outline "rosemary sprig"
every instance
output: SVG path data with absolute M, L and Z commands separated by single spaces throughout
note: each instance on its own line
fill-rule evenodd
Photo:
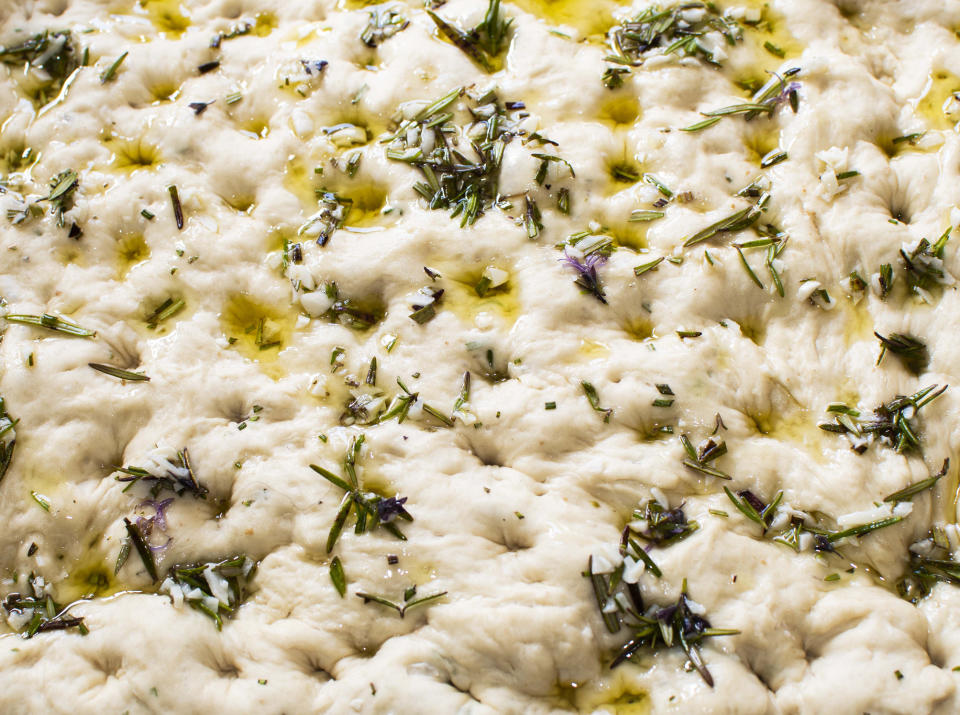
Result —
M 482 22 L 469 31 L 465 31 L 454 25 L 445 21 L 431 9 L 425 10 L 442 35 L 478 65 L 487 72 L 494 72 L 499 57 L 505 48 L 513 20 L 501 17 L 500 0 L 488 0 L 488 8 Z
M 878 366 L 888 351 L 898 357 L 905 367 L 914 375 L 918 375 L 925 370 L 929 362 L 929 355 L 927 347 L 922 341 L 909 335 L 897 333 L 893 333 L 886 337 L 874 331 L 874 334 L 881 343 L 881 351 L 877 361 Z
M 183 599 L 193 608 L 205 614 L 215 621 L 217 630 L 221 630 L 224 616 L 232 616 L 245 600 L 249 592 L 249 584 L 255 574 L 256 562 L 244 555 L 237 555 L 220 561 L 203 563 L 175 565 L 170 570 L 159 591 L 169 593 L 175 588 L 180 589 Z M 212 582 L 218 585 L 213 587 Z
M 792 509 L 788 510 L 788 520 L 779 522 L 784 525 L 773 528 L 784 495 L 780 490 L 771 502 L 766 503 L 749 490 L 741 490 L 735 494 L 730 488 L 723 487 L 727 497 L 744 516 L 761 527 L 761 536 L 788 547 L 798 553 L 804 549 L 807 540 L 815 553 L 836 553 L 834 544 L 846 538 L 863 536 L 879 529 L 899 523 L 904 517 L 891 512 L 891 516 L 839 530 L 819 526 L 811 515 Z
M 187 448 L 183 447 L 171 459 L 165 455 L 153 459 L 154 465 L 151 470 L 142 467 L 130 466 L 116 468 L 124 476 L 116 476 L 116 481 L 128 484 L 124 492 L 140 481 L 150 483 L 150 495 L 155 498 L 163 491 L 167 490 L 179 496 L 189 492 L 194 498 L 205 499 L 209 490 L 200 483 L 194 471 Z
M 701 113 L 706 119 L 682 129 L 683 131 L 694 132 L 709 128 L 725 117 L 742 116 L 746 121 L 750 121 L 761 115 L 772 116 L 783 102 L 788 102 L 794 113 L 798 112 L 800 83 L 793 81 L 787 82 L 786 80 L 799 74 L 800 68 L 795 67 L 787 70 L 781 75 L 774 73 L 770 80 L 754 93 L 749 101 L 727 106 Z M 763 169 L 787 159 L 786 153 L 778 149 L 765 156 L 761 163 Z
M 863 453 L 867 447 L 866 437 L 874 436 L 895 449 L 898 453 L 922 447 L 913 421 L 921 409 L 948 390 L 948 386 L 931 385 L 909 396 L 898 395 L 891 400 L 878 406 L 871 415 L 861 418 L 859 411 L 840 403 L 832 403 L 826 410 L 834 416 L 834 422 L 823 422 L 817 425 L 821 430 L 842 434 L 847 434 L 854 438 L 853 449 L 859 453 Z
M 642 526 L 634 523 L 628 524 L 627 531 L 630 535 L 634 534 L 647 541 L 660 547 L 666 547 L 687 538 L 699 529 L 699 524 L 695 521 L 688 521 L 684 512 L 682 506 L 671 509 L 666 508 L 655 499 L 649 499 L 645 505 L 643 511 L 635 510 L 633 514 L 634 522 L 643 522 Z
M 409 21 L 399 12 L 393 8 L 387 7 L 377 7 L 370 11 L 368 23 L 360 36 L 360 40 L 369 47 L 377 47 L 385 41 L 405 29 L 409 25 Z
M 604 415 L 603 423 L 609 423 L 613 413 L 613 409 L 601 407 L 598 393 L 595 387 L 587 381 L 581 380 L 581 386 L 585 394 L 592 409 Z
M 371 328 L 383 319 L 383 310 L 374 305 L 366 306 L 353 299 L 342 295 L 336 283 L 331 281 L 322 287 L 328 299 L 332 301 L 331 306 L 323 315 L 328 320 L 339 323 L 354 330 L 362 331 Z
M 89 367 L 95 370 L 116 378 L 129 381 L 149 381 L 150 377 L 142 373 L 134 372 L 104 364 L 96 363 L 88 363 Z
M 0 62 L 9 65 L 28 68 L 40 71 L 34 74 L 41 80 L 42 88 L 35 97 L 39 105 L 45 104 L 59 93 L 69 78 L 81 65 L 81 58 L 75 47 L 71 33 L 67 31 L 44 31 L 29 38 L 18 44 L 0 47 Z
M 949 458 L 945 459 L 939 472 L 925 479 L 910 485 L 885 497 L 883 501 L 887 503 L 898 503 L 912 500 L 914 496 L 932 488 L 949 472 Z
M 405 498 L 390 497 L 385 498 L 363 489 L 356 470 L 356 463 L 365 440 L 365 436 L 361 435 L 353 439 L 343 461 L 343 477 L 339 477 L 323 467 L 313 464 L 309 465 L 311 469 L 335 486 L 345 492 L 330 530 L 326 544 L 326 552 L 330 553 L 334 548 L 351 513 L 355 514 L 355 534 L 361 534 L 382 527 L 397 538 L 403 540 L 407 539 L 394 522 L 396 518 L 413 521 L 413 517 L 404 509 Z
M 322 247 L 326 245 L 336 230 L 342 227 L 353 205 L 352 199 L 339 196 L 335 193 L 321 189 L 316 192 L 319 210 L 311 216 L 307 220 L 298 230 L 298 235 L 316 239 L 317 245 Z
M 739 210 L 728 216 L 702 229 L 685 240 L 684 247 L 689 247 L 710 239 L 722 233 L 735 233 L 746 229 L 753 225 L 767 209 L 770 199 L 770 194 L 764 190 L 759 196 L 755 204 Z
M 0 397 L 0 482 L 3 479 L 12 461 L 16 440 L 16 432 L 15 428 L 19 420 L 12 418 L 7 412 L 4 398 Z
M 711 437 L 700 444 L 698 448 L 694 448 L 687 434 L 680 434 L 680 441 L 687 456 L 683 461 L 683 466 L 706 475 L 725 480 L 732 480 L 731 476 L 723 471 L 711 465 L 710 462 L 727 453 L 726 443 L 718 437 Z
M 419 171 L 423 179 L 412 187 L 427 203 L 431 210 L 449 210 L 452 218 L 460 217 L 461 226 L 471 225 L 488 209 L 496 205 L 499 198 L 498 187 L 503 155 L 507 144 L 522 131 L 519 123 L 525 114 L 521 109 L 510 109 L 501 102 L 493 90 L 477 95 L 468 93 L 462 88 L 456 88 L 420 111 L 414 117 L 397 122 L 395 133 L 382 139 L 389 159 L 409 164 Z M 533 203 L 529 205 L 525 222 L 528 233 L 539 233 L 539 218 Z M 463 97 L 471 121 L 457 124 L 454 106 Z
M 413 586 L 405 590 L 402 603 L 397 603 L 379 595 L 362 592 L 355 594 L 362 599 L 364 603 L 375 603 L 382 606 L 396 610 L 402 619 L 408 611 L 416 607 L 420 607 L 425 606 L 438 600 L 447 595 L 447 591 L 440 592 L 417 598 L 415 596 L 417 587 Z
M 62 608 L 47 591 L 42 579 L 31 574 L 26 578 L 27 593 L 11 592 L 0 605 L 8 621 L 17 624 L 17 629 L 23 638 L 29 639 L 38 633 L 75 628 L 82 635 L 89 633 L 82 617 L 72 617 L 67 614 L 73 604 Z
M 112 63 L 107 68 L 100 76 L 100 81 L 102 85 L 113 80 L 120 66 L 129 54 L 129 52 L 125 51 Z
M 706 683 L 712 687 L 714 682 L 700 653 L 700 643 L 708 637 L 738 634 L 736 630 L 713 628 L 708 620 L 691 609 L 685 579 L 678 600 L 673 604 L 663 607 L 652 605 L 645 607 L 643 596 L 637 583 L 624 581 L 624 565 L 622 564 L 609 574 L 597 572 L 591 555 L 584 576 L 590 579 L 599 611 L 609 632 L 616 633 L 624 626 L 632 632 L 630 638 L 620 649 L 609 667 L 614 668 L 631 659 L 642 650 L 652 651 L 679 646 Z
M 79 337 L 92 338 L 96 336 L 96 331 L 92 331 L 59 317 L 48 314 L 37 315 L 23 314 L 9 314 L 4 317 L 8 322 L 42 328 L 72 336 Z
M 921 239 L 915 248 L 909 252 L 901 248 L 900 253 L 906 275 L 907 282 L 911 290 L 923 297 L 934 290 L 952 282 L 944 267 L 945 248 L 951 233 L 950 227 L 931 245 L 927 239 Z
M 703 38 L 711 32 L 719 32 L 728 46 L 734 46 L 743 39 L 742 30 L 736 21 L 720 12 L 713 3 L 701 2 L 681 2 L 663 9 L 658 5 L 653 5 L 631 19 L 622 22 L 608 33 L 608 40 L 611 52 L 605 59 L 614 65 L 608 68 L 604 76 L 605 85 L 610 89 L 622 85 L 623 75 L 629 72 L 628 67 L 640 65 L 648 53 L 658 50 L 664 55 L 675 54 L 682 56 L 695 57 L 713 66 L 720 66 L 721 61 Z M 698 18 L 690 22 L 690 11 L 700 11 Z
M 915 604 L 930 594 L 936 584 L 940 582 L 960 586 L 960 563 L 955 559 L 950 541 L 943 527 L 936 524 L 925 538 L 911 545 L 908 550 L 909 562 L 905 575 L 897 582 L 897 591 L 901 597 Z
M 57 225 L 61 228 L 65 226 L 64 213 L 73 207 L 74 195 L 79 185 L 79 175 L 72 169 L 67 169 L 54 176 L 50 181 L 50 194 L 39 200 L 49 202 L 51 206 L 51 212 L 57 216 Z
M 184 217 L 178 189 L 176 185 L 168 185 L 167 190 L 170 195 L 176 226 L 178 230 L 182 230 L 184 226 Z
M 345 595 L 347 586 L 345 573 L 339 556 L 334 556 L 329 567 L 330 578 L 335 588 L 341 597 Z
M 155 309 L 145 319 L 146 324 L 149 329 L 155 329 L 161 323 L 179 313 L 186 305 L 184 300 L 177 298 L 168 297 Z
M 153 553 L 146 539 L 139 526 L 125 517 L 123 521 L 130 542 L 140 557 L 147 572 L 153 582 L 157 582 L 159 579 L 156 562 L 154 558 Z

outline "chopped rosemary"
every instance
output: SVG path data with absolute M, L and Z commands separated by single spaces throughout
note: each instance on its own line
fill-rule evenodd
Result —
M 49 194 L 41 200 L 50 202 L 51 210 L 57 217 L 58 227 L 64 227 L 64 213 L 73 207 L 74 195 L 79 185 L 79 178 L 77 172 L 72 169 L 67 169 L 54 176 L 50 182 L 51 189 Z
M 501 18 L 500 0 L 488 0 L 488 7 L 482 22 L 469 31 L 465 31 L 456 26 L 445 21 L 431 9 L 425 10 L 436 25 L 441 35 L 452 43 L 485 71 L 492 72 L 497 68 L 499 57 L 505 48 L 508 41 L 513 20 Z
M 628 220 L 630 222 L 646 222 L 656 220 L 665 216 L 665 212 L 657 210 L 642 210 L 638 209 L 632 211 Z
M 360 40 L 369 47 L 376 47 L 406 28 L 409 24 L 408 20 L 394 8 L 380 6 L 370 10 L 368 23 L 360 36 Z
M 19 420 L 13 418 L 7 413 L 4 398 L 0 397 L 0 482 L 3 479 L 12 461 L 16 440 L 16 432 L 15 428 Z
M 644 173 L 642 176 L 642 181 L 655 187 L 661 195 L 668 199 L 674 198 L 674 192 L 661 181 L 658 177 L 651 173 Z
M 795 67 L 785 71 L 782 76 L 774 73 L 770 80 L 755 92 L 748 102 L 731 105 L 700 113 L 707 118 L 682 130 L 692 132 L 709 128 L 723 118 L 742 115 L 747 122 L 761 115 L 772 116 L 783 102 L 787 101 L 795 114 L 798 109 L 800 84 L 795 81 L 786 82 L 786 78 L 795 77 L 801 70 Z M 775 150 L 765 156 L 761 163 L 763 169 L 787 158 L 786 152 Z
M 883 501 L 889 503 L 899 503 L 905 501 L 911 501 L 916 495 L 933 488 L 949 471 L 949 458 L 944 460 L 942 467 L 938 473 L 904 488 L 885 497 Z
M 645 540 L 662 548 L 669 546 L 686 538 L 699 529 L 699 524 L 695 521 L 688 521 L 683 511 L 682 506 L 671 509 L 665 507 L 655 499 L 651 499 L 646 502 L 643 511 L 637 510 L 633 512 L 633 521 L 625 528 L 620 548 L 623 549 L 630 536 L 634 534 Z
M 0 62 L 28 70 L 34 70 L 33 74 L 42 84 L 35 97 L 38 104 L 43 105 L 58 95 L 69 79 L 81 65 L 70 31 L 44 31 L 25 40 L 19 44 L 0 47 Z
M 159 580 L 156 562 L 151 549 L 139 525 L 131 522 L 128 518 L 123 518 L 124 524 L 130 542 L 139 555 L 148 574 L 154 583 Z
M 102 85 L 114 79 L 117 71 L 129 53 L 125 50 L 100 76 L 100 81 Z
M 728 487 L 723 488 L 729 499 L 744 516 L 761 527 L 761 535 L 790 548 L 799 553 L 809 547 L 816 553 L 836 553 L 835 543 L 847 538 L 863 536 L 874 531 L 901 522 L 905 517 L 897 514 L 891 510 L 891 515 L 871 522 L 838 530 L 821 527 L 812 515 L 790 508 L 784 509 L 781 505 L 784 496 L 781 490 L 770 503 L 766 503 L 748 490 L 742 490 L 734 494 Z
M 92 331 L 53 315 L 47 314 L 38 315 L 20 314 L 9 314 L 4 317 L 8 322 L 42 328 L 72 336 L 91 338 L 96 337 L 96 331 Z
M 731 476 L 711 465 L 709 463 L 727 453 L 726 443 L 721 439 L 713 436 L 701 442 L 698 447 L 694 448 L 687 434 L 680 434 L 680 440 L 681 444 L 687 456 L 683 461 L 683 465 L 695 471 L 724 480 L 731 480 Z
M 351 329 L 361 331 L 366 330 L 380 322 L 383 318 L 383 310 L 378 306 L 372 303 L 369 305 L 363 304 L 349 297 L 342 296 L 336 282 L 328 282 L 323 287 L 324 293 L 332 303 L 330 308 L 322 316 L 333 322 L 337 322 Z
M 371 492 L 364 491 L 356 469 L 356 463 L 365 440 L 364 435 L 353 438 L 343 461 L 343 473 L 345 478 L 338 477 L 323 467 L 313 464 L 309 465 L 311 469 L 345 492 L 327 539 L 325 552 L 330 553 L 336 544 L 351 512 L 355 512 L 355 533 L 360 534 L 373 530 L 380 526 L 399 539 L 406 540 L 406 538 L 394 522 L 397 517 L 411 522 L 414 518 L 405 510 L 406 497 L 401 498 L 393 497 L 385 498 Z
M 881 343 L 881 351 L 877 361 L 878 366 L 888 351 L 898 357 L 905 367 L 915 375 L 921 374 L 927 367 L 929 360 L 929 355 L 926 345 L 918 339 L 906 334 L 892 333 L 887 338 L 874 331 L 874 334 Z
M 712 628 L 708 620 L 702 616 L 700 608 L 691 609 L 685 579 L 678 600 L 673 604 L 663 607 L 652 604 L 646 608 L 640 587 L 634 578 L 629 578 L 623 563 L 611 573 L 594 572 L 593 556 L 591 556 L 584 576 L 590 579 L 599 611 L 608 630 L 615 634 L 624 626 L 633 633 L 611 662 L 611 669 L 629 660 L 641 650 L 656 650 L 677 645 L 684 651 L 690 663 L 711 688 L 714 682 L 700 653 L 700 643 L 708 637 L 738 634 L 736 630 Z
M 894 279 L 893 270 L 891 264 L 883 264 L 880 266 L 879 273 L 878 282 L 880 290 L 880 299 L 886 299 L 892 289 Z
M 932 246 L 927 239 L 921 239 L 913 250 L 909 252 L 902 248 L 899 252 L 904 265 L 907 282 L 912 291 L 925 298 L 932 290 L 953 283 L 952 279 L 946 271 L 943 260 L 946 245 L 952 229 L 948 228 Z
M 908 550 L 909 562 L 906 574 L 897 582 L 897 591 L 901 597 L 915 604 L 930 594 L 937 582 L 951 584 L 955 586 L 960 585 L 960 563 L 954 558 L 952 546 L 944 528 L 936 524 L 925 538 L 911 545 Z
M 663 55 L 676 54 L 682 57 L 695 57 L 713 66 L 720 66 L 722 55 L 705 39 L 709 33 L 719 33 L 727 46 L 734 46 L 743 39 L 742 30 L 735 20 L 721 13 L 713 3 L 687 1 L 664 8 L 653 5 L 631 19 L 624 20 L 607 34 L 611 52 L 605 59 L 614 65 L 607 68 L 603 78 L 605 86 L 612 88 L 621 86 L 628 67 L 641 65 L 645 55 L 658 49 Z
M 660 257 L 647 263 L 635 267 L 634 270 L 635 275 L 639 277 L 649 271 L 656 270 L 659 265 L 664 259 L 664 257 Z
M 335 231 L 342 227 L 353 205 L 353 201 L 348 198 L 339 196 L 335 193 L 321 189 L 316 192 L 319 210 L 311 216 L 307 220 L 298 230 L 298 236 L 305 236 L 309 238 L 315 238 L 318 246 L 325 246 Z
M 760 289 L 764 289 L 764 285 L 757 276 L 748 262 L 740 246 L 736 245 L 734 247 L 738 254 L 742 265 L 751 279 Z
M 170 570 L 160 589 L 160 593 L 168 593 L 177 601 L 172 592 L 177 590 L 183 599 L 193 608 L 205 614 L 215 621 L 217 629 L 222 630 L 223 616 L 232 616 L 248 595 L 248 586 L 255 572 L 256 562 L 244 555 L 238 555 L 220 561 L 203 563 L 175 565 Z
M 436 289 L 430 286 L 426 286 L 418 290 L 418 296 L 422 296 L 410 308 L 414 311 L 408 316 L 421 326 L 433 319 L 436 315 L 436 309 L 440 302 L 444 293 L 444 289 Z
M 150 377 L 142 373 L 133 372 L 105 364 L 95 363 L 87 363 L 93 369 L 108 375 L 122 380 L 135 381 L 149 381 Z
M 706 227 L 684 241 L 684 247 L 688 247 L 710 239 L 722 233 L 735 233 L 746 229 L 753 225 L 766 210 L 770 199 L 770 194 L 764 190 L 758 197 L 756 203 L 738 211 Z
M 74 604 L 62 607 L 54 600 L 42 578 L 30 574 L 26 579 L 26 593 L 13 592 L 6 596 L 1 605 L 8 624 L 25 639 L 32 638 L 36 633 L 74 628 L 83 636 L 88 633 L 83 617 L 71 617 L 67 613 Z
M 155 329 L 161 323 L 180 312 L 186 305 L 184 300 L 168 297 L 155 309 L 146 317 L 145 321 L 149 329 Z
M 334 556 L 330 563 L 329 572 L 332 583 L 341 597 L 345 595 L 347 586 L 345 573 L 339 556 Z
M 397 122 L 395 133 L 380 140 L 386 144 L 386 155 L 390 160 L 404 162 L 418 169 L 423 179 L 412 187 L 434 210 L 449 210 L 452 219 L 459 216 L 461 226 L 471 225 L 488 209 L 496 205 L 499 199 L 498 186 L 503 154 L 507 143 L 521 133 L 520 122 L 526 113 L 519 109 L 510 109 L 502 104 L 493 90 L 475 95 L 456 88 L 424 108 L 412 117 Z M 539 212 L 528 202 L 526 228 L 535 235 L 539 232 Z M 455 120 L 457 113 L 455 106 L 462 97 L 471 118 L 460 125 Z
M 572 178 L 576 176 L 573 166 L 566 160 L 558 156 L 539 153 L 532 153 L 531 156 L 540 160 L 540 164 L 537 172 L 535 176 L 535 180 L 538 185 L 542 185 L 545 181 L 548 169 L 550 163 L 555 162 L 565 164 Z
M 850 436 L 853 449 L 859 453 L 865 452 L 871 438 L 879 439 L 883 443 L 895 449 L 897 453 L 920 448 L 921 442 L 913 422 L 920 410 L 945 392 L 949 386 L 930 385 L 909 396 L 897 395 L 891 400 L 878 406 L 869 416 L 861 418 L 860 412 L 841 403 L 832 403 L 826 410 L 834 416 L 834 422 L 823 422 L 817 425 L 822 430 Z
M 364 603 L 375 603 L 382 606 L 396 610 L 402 619 L 409 610 L 432 603 L 447 595 L 446 591 L 440 592 L 417 598 L 415 598 L 417 587 L 413 586 L 405 590 L 402 603 L 396 603 L 382 596 L 357 591 L 356 595 L 362 599 Z
M 179 496 L 188 493 L 199 499 L 205 499 L 209 490 L 199 482 L 193 469 L 188 450 L 184 448 L 174 453 L 171 449 L 169 454 L 159 448 L 147 458 L 148 467 L 125 466 L 116 468 L 123 476 L 117 476 L 115 481 L 128 483 L 125 492 L 140 480 L 150 484 L 150 495 L 155 498 L 165 489 Z
M 174 214 L 175 222 L 178 230 L 182 230 L 184 226 L 184 218 L 180 199 L 178 189 L 176 185 L 169 185 L 167 189 L 170 195 Z
M 613 409 L 601 407 L 598 393 L 595 387 L 589 382 L 581 380 L 581 386 L 585 394 L 592 409 L 604 415 L 603 419 L 604 423 L 609 423 L 613 413 Z

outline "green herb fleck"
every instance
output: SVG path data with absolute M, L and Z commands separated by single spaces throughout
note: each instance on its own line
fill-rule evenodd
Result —
M 125 50 L 100 76 L 100 81 L 102 85 L 114 79 L 117 71 L 129 53 Z

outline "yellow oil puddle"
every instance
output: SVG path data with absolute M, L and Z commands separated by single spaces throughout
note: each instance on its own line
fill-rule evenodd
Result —
M 597 682 L 585 683 L 561 682 L 557 684 L 556 698 L 579 713 L 602 713 L 606 715 L 648 715 L 651 709 L 651 702 L 647 692 L 630 682 L 630 676 L 615 671 Z
M 657 338 L 653 324 L 649 319 L 641 317 L 633 317 L 625 319 L 621 324 L 621 328 L 633 339 L 639 341 L 643 341 Z
M 278 362 L 280 351 L 288 345 L 292 337 L 297 314 L 291 306 L 269 305 L 256 300 L 245 293 L 239 293 L 229 298 L 221 313 L 221 328 L 231 347 L 248 359 L 258 363 L 265 373 L 275 378 L 283 374 Z
M 135 233 L 122 234 L 117 240 L 115 264 L 116 266 L 117 280 L 123 280 L 134 266 L 150 258 L 150 250 L 142 234 Z
M 854 343 L 866 340 L 875 342 L 877 338 L 873 335 L 874 327 L 874 321 L 864 302 L 856 304 L 849 302 L 842 302 L 842 306 L 844 337 L 846 345 L 850 346 Z
M 511 0 L 510 4 L 540 18 L 550 27 L 567 26 L 573 28 L 583 37 L 602 39 L 606 32 L 615 22 L 615 13 L 619 14 L 629 9 L 629 4 L 610 0 Z
M 799 57 L 805 48 L 788 30 L 786 19 L 783 15 L 775 10 L 764 0 L 734 0 L 723 7 L 748 7 L 748 15 L 742 22 L 744 29 L 744 44 L 757 64 L 767 69 L 774 68 L 786 60 Z M 754 19 L 759 12 L 759 20 Z M 768 77 L 763 78 L 764 83 Z
M 161 156 L 157 147 L 141 138 L 134 139 L 108 135 L 102 139 L 103 143 L 112 153 L 111 164 L 115 169 L 130 173 L 138 170 L 156 168 L 161 162 Z
M 259 37 L 265 37 L 272 33 L 278 26 L 278 22 L 276 16 L 270 12 L 265 11 L 255 14 L 252 32 Z
M 191 25 L 190 17 L 179 0 L 139 0 L 136 7 L 149 18 L 151 22 L 158 31 L 174 38 L 179 38 Z
M 601 360 L 607 358 L 610 354 L 611 350 L 607 344 L 602 342 L 589 339 L 581 339 L 578 349 L 580 355 L 589 360 Z
M 68 577 L 54 585 L 57 600 L 62 606 L 84 598 L 106 597 L 124 590 L 114 573 L 116 553 L 111 564 L 109 557 L 101 553 L 97 549 L 93 549 L 68 569 Z M 138 558 L 134 552 L 130 557 Z
M 520 303 L 517 288 L 512 275 L 504 285 L 482 291 L 478 292 L 477 286 L 481 286 L 482 270 L 473 272 L 458 274 L 443 282 L 445 290 L 440 309 L 452 311 L 462 322 L 472 324 L 481 313 L 488 313 L 497 317 L 511 326 L 520 315 Z
M 930 75 L 923 95 L 916 105 L 915 113 L 924 118 L 932 129 L 951 131 L 955 129 L 960 116 L 960 79 L 954 74 L 946 70 L 936 70 Z

